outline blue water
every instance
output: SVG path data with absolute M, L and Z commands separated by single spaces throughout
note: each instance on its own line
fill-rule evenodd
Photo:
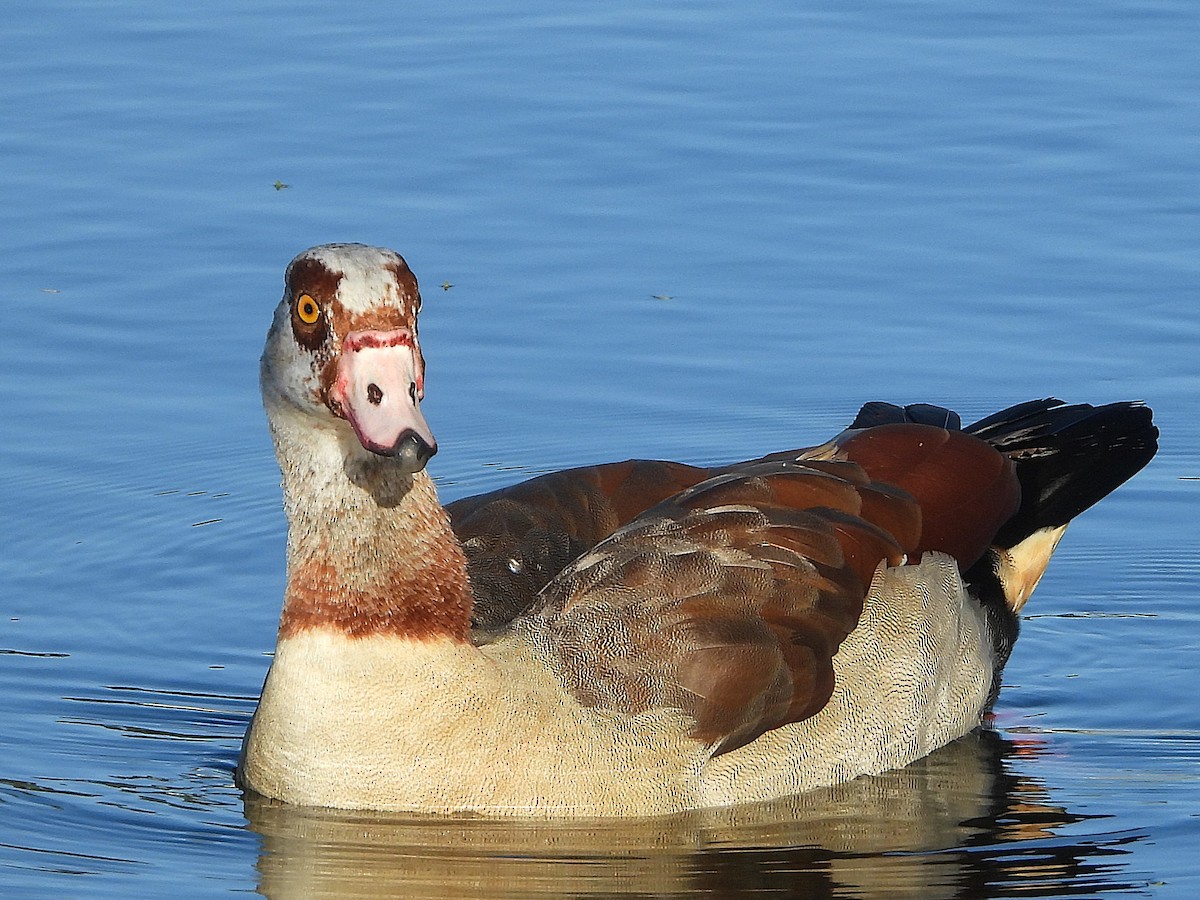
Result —
M 1196 706 L 1200 380 L 1200 166 L 1200 7 L 1186 0 L 1009 5 L 977 10 L 955 3 L 509 3 L 129 3 L 25 3 L 0 28 L 0 230 L 4 243 L 0 473 L 0 892 L 10 896 L 412 895 L 453 897 L 738 894 L 905 897 L 1076 896 L 1194 897 L 1200 890 L 1200 709 Z M 428 416 L 442 448 L 432 467 L 448 500 L 563 465 L 639 456 L 713 462 L 819 441 L 841 428 L 865 399 L 944 402 L 970 417 L 1028 397 L 1148 400 L 1163 430 L 1163 449 L 1148 470 L 1074 525 L 1031 605 L 990 733 L 908 770 L 773 808 L 666 822 L 547 827 L 324 814 L 245 803 L 230 781 L 238 745 L 270 657 L 282 588 L 284 525 L 256 384 L 257 357 L 287 260 L 304 247 L 335 239 L 384 244 L 403 252 L 423 283 Z

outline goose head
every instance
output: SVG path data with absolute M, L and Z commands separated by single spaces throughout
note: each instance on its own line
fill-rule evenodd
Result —
M 416 279 L 401 256 L 389 250 L 357 244 L 328 244 L 308 249 L 297 256 L 286 269 L 284 294 L 275 312 L 260 365 L 264 401 L 277 437 L 283 420 L 332 433 L 345 456 L 367 464 L 373 459 L 406 476 L 420 472 L 436 450 L 436 442 L 419 408 L 424 391 L 424 363 L 417 336 L 417 318 L 421 303 Z

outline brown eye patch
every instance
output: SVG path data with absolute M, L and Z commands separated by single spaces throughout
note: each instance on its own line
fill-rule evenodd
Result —
M 285 289 L 291 298 L 291 322 L 294 336 L 298 344 L 310 351 L 316 351 L 325 344 L 330 334 L 333 311 L 329 306 L 332 298 L 336 297 L 341 278 L 339 274 L 331 271 L 318 259 L 303 257 L 293 261 L 285 276 Z

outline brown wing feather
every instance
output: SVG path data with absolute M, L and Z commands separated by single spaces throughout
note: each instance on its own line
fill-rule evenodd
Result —
M 922 510 L 921 536 L 913 550 L 914 559 L 927 550 L 940 550 L 956 558 L 964 571 L 986 553 L 1001 526 L 1014 515 L 1020 504 L 1020 487 L 1012 461 L 986 443 L 966 433 L 918 424 L 893 424 L 865 429 L 839 442 L 840 456 L 859 464 L 873 480 L 897 487 L 916 499 Z
M 891 533 L 861 517 L 864 506 L 885 508 L 906 540 L 919 533 L 919 510 L 898 492 L 868 483 L 861 468 L 852 463 L 826 464 L 821 471 L 793 463 L 777 462 L 736 466 L 665 501 L 621 529 L 570 566 L 543 591 L 537 616 L 561 662 L 561 675 L 574 696 L 583 703 L 635 713 L 662 706 L 679 708 L 695 718 L 695 737 L 722 752 L 741 746 L 768 730 L 811 716 L 825 705 L 833 689 L 833 656 L 858 620 L 873 571 L 882 560 L 898 565 L 908 548 Z
M 500 629 L 531 606 L 538 592 L 571 561 L 651 506 L 707 477 L 707 470 L 670 462 L 631 460 L 625 462 L 572 469 L 545 475 L 493 492 L 457 501 L 446 506 L 454 530 L 465 549 L 475 602 L 473 620 L 478 632 L 486 633 Z

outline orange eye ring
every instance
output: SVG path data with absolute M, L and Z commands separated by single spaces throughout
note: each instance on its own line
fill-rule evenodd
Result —
M 315 324 L 319 320 L 321 313 L 321 308 L 315 299 L 310 295 L 306 293 L 302 293 L 296 298 L 294 307 L 297 318 L 303 323 L 307 325 Z

